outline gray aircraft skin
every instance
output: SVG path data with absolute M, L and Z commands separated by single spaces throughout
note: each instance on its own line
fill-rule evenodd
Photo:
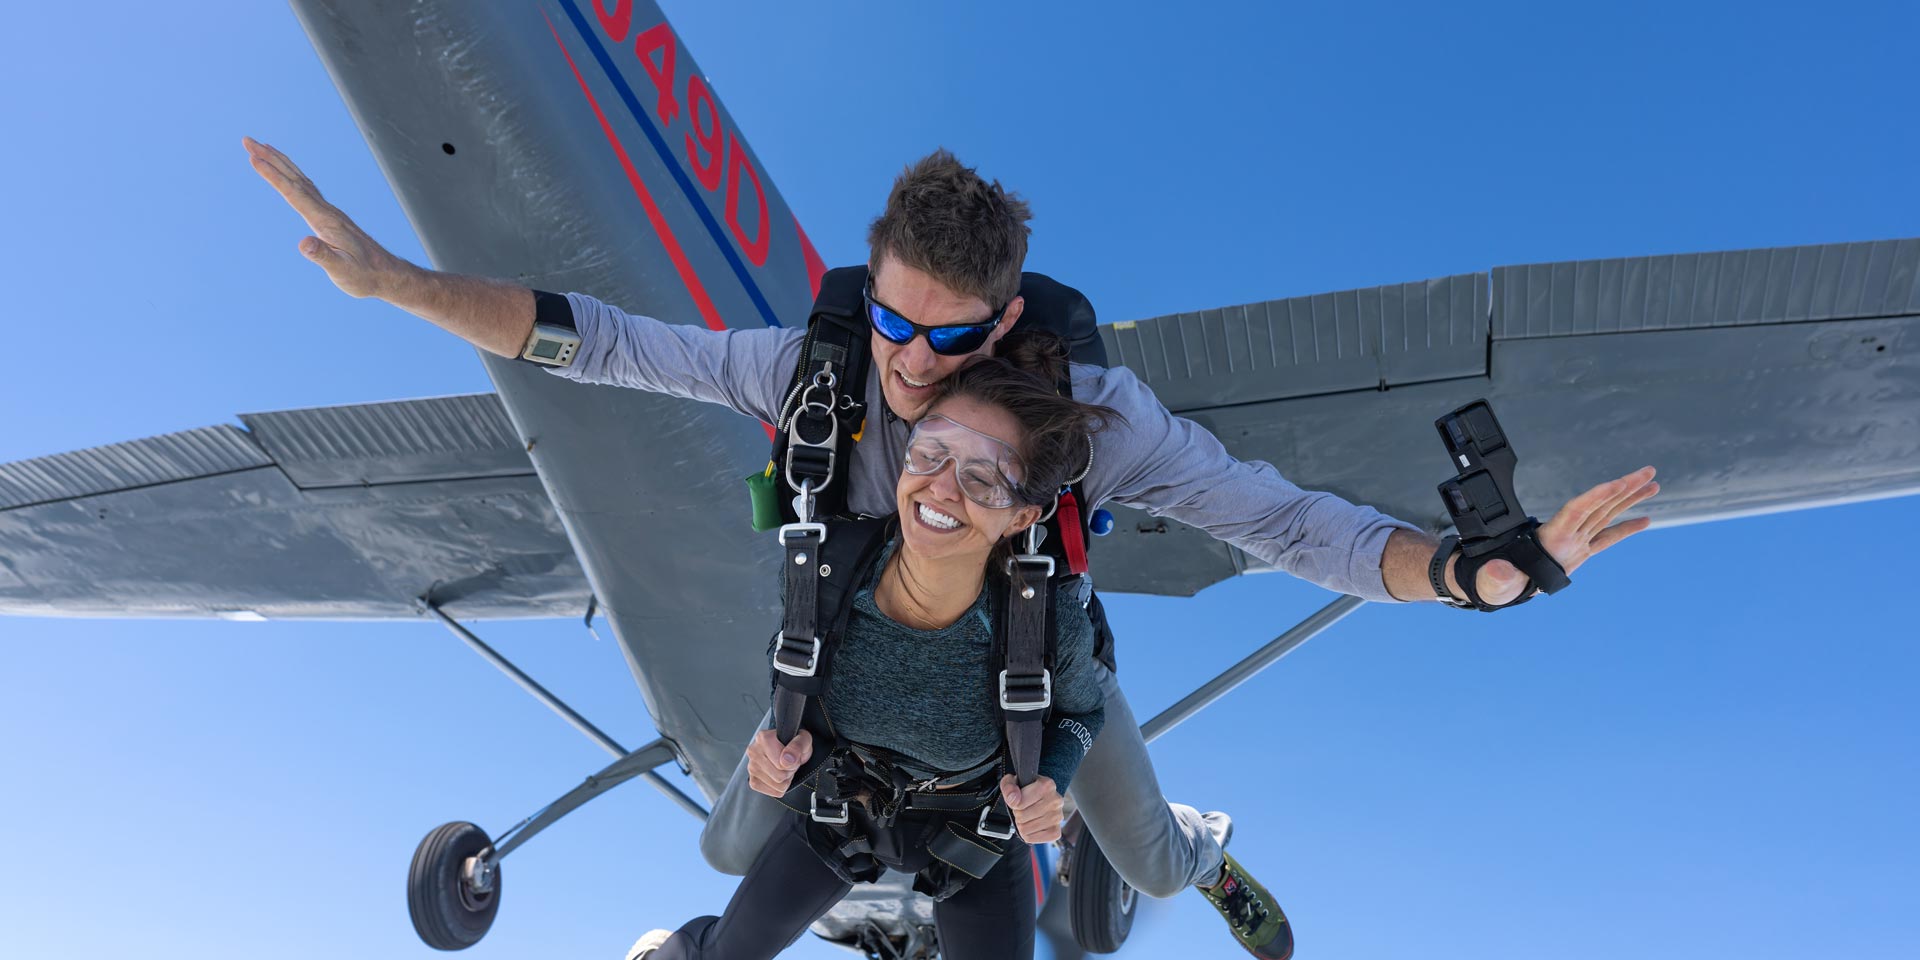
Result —
M 0 613 L 41 616 L 417 619 L 437 608 L 456 621 L 583 615 L 596 600 L 627 659 L 654 723 L 703 794 L 717 796 L 767 705 L 766 641 L 778 622 L 773 540 L 750 529 L 742 477 L 766 464 L 768 430 L 718 406 L 561 380 L 535 366 L 481 354 L 498 393 L 250 415 L 241 422 L 0 466 Z M 1920 238 L 1793 248 L 1536 265 L 1114 324 L 1102 330 L 1109 353 L 1242 458 L 1271 461 L 1303 488 L 1327 490 L 1438 532 L 1449 522 L 1433 487 L 1446 476 L 1432 420 L 1474 398 L 1489 397 L 1522 454 L 1517 487 L 1536 510 L 1564 502 L 1595 479 L 1658 463 L 1663 491 L 1647 510 L 1661 525 L 1920 492 Z M 588 294 L 667 321 L 740 328 L 804 325 L 821 265 L 766 171 L 653 3 L 500 3 L 295 0 L 294 7 L 437 268 Z M 1267 569 L 1260 560 L 1177 523 L 1118 508 L 1116 531 L 1093 545 L 1093 574 L 1103 590 L 1188 595 L 1230 576 Z M 846 904 L 816 930 L 832 935 L 863 916 L 900 936 L 928 913 L 896 884 Z

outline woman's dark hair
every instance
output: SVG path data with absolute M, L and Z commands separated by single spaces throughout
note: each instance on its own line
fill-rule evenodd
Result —
M 1015 494 L 1021 503 L 1048 507 L 1062 487 L 1082 476 L 1092 459 L 1091 435 L 1125 418 L 1113 408 L 1085 403 L 1060 395 L 1058 385 L 1066 379 L 1069 361 L 1066 340 L 1049 331 L 1013 332 L 1000 342 L 995 355 L 975 357 L 936 385 L 928 410 L 949 399 L 964 398 L 1007 411 L 1021 427 L 1022 435 L 1016 447 L 1027 469 Z

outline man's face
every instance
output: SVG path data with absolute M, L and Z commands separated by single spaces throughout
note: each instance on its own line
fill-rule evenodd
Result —
M 983 346 L 968 355 L 944 356 L 933 352 L 924 336 L 916 336 L 906 345 L 895 344 L 874 330 L 870 335 L 874 371 L 883 377 L 883 394 L 890 409 L 904 420 L 915 422 L 927 411 L 932 386 L 952 373 L 973 356 L 991 353 L 996 343 L 1012 328 L 1024 304 L 1018 296 L 1009 305 Z M 931 276 L 884 256 L 872 280 L 874 298 L 908 319 L 924 326 L 982 323 L 988 320 L 994 307 L 975 297 L 960 295 Z

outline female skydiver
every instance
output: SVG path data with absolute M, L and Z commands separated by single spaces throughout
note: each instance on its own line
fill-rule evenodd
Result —
M 1008 588 L 1007 563 L 1015 537 L 1041 518 L 1065 480 L 1084 464 L 1091 434 L 1118 416 L 1114 411 L 1060 397 L 1053 388 L 1065 359 L 1064 343 L 1036 338 L 1021 368 L 997 358 L 979 357 L 940 384 L 937 397 L 912 432 L 884 545 L 857 577 L 844 628 L 824 638 L 831 683 L 809 702 L 807 725 L 783 748 L 772 729 L 760 731 L 756 755 L 820 760 L 795 772 L 756 761 L 752 788 L 784 800 L 793 812 L 765 845 L 721 916 L 696 918 L 676 931 L 653 930 L 633 946 L 628 960 L 739 960 L 774 957 L 848 893 L 853 882 L 877 879 L 883 865 L 917 875 L 915 888 L 936 897 L 935 918 L 942 955 L 950 960 L 1032 957 L 1036 895 L 1027 843 L 1057 840 L 1066 785 L 1103 722 L 1102 698 L 1087 615 L 1074 596 L 1054 597 L 1055 638 L 1051 670 L 1052 715 L 1042 735 L 1037 777 L 1022 790 L 1011 773 L 999 706 L 988 690 L 1002 666 L 992 621 Z M 967 859 L 994 845 L 993 833 L 981 831 L 984 810 L 1003 798 L 1019 836 L 1004 839 L 998 859 Z M 819 628 L 832 631 L 823 598 Z M 975 853 L 948 859 L 955 845 Z

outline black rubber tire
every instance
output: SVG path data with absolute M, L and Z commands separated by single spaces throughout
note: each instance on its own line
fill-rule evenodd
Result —
M 436 950 L 461 950 L 476 944 L 489 930 L 497 912 L 501 894 L 501 867 L 495 864 L 491 890 L 484 894 L 475 894 L 462 878 L 464 861 L 492 845 L 484 830 L 468 822 L 451 822 L 431 831 L 417 848 L 409 871 L 407 897 L 412 924 L 423 942 Z
M 1089 831 L 1083 831 L 1075 844 L 1068 888 L 1071 925 L 1075 941 L 1085 950 L 1092 953 L 1111 953 L 1119 950 L 1128 938 L 1134 920 L 1138 897 L 1116 871 Z

